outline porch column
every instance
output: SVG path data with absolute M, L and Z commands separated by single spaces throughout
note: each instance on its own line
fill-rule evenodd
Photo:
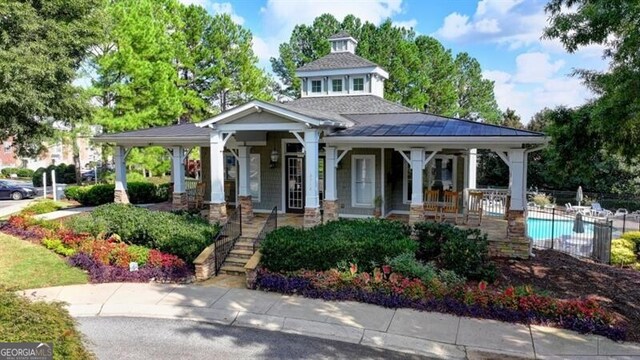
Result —
M 423 188 L 423 169 L 425 157 L 425 148 L 411 148 L 410 153 L 410 163 L 412 171 L 412 192 L 409 219 L 409 224 L 411 225 L 424 220 Z
M 326 221 L 337 220 L 339 215 L 339 208 L 337 198 L 337 174 L 336 169 L 337 151 L 336 147 L 325 147 L 326 159 L 326 180 L 325 178 L 326 184 L 324 204 L 324 216 Z
M 227 219 L 227 215 L 224 190 L 224 158 L 223 153 L 224 147 L 223 134 L 218 131 L 212 131 L 210 137 L 210 174 L 211 194 L 209 206 L 209 221 L 213 223 L 216 222 L 224 223 Z
M 465 157 L 465 176 L 464 181 L 463 204 L 464 208 L 466 209 L 468 205 L 468 198 L 469 190 L 477 188 L 477 149 L 469 149 Z
M 129 202 L 127 191 L 126 172 L 126 157 L 127 153 L 124 147 L 120 146 L 115 146 L 114 152 L 115 172 L 115 179 L 114 202 L 117 203 L 121 203 L 128 204 Z
M 318 172 L 318 148 L 319 134 L 318 130 L 312 129 L 314 130 L 305 130 L 304 135 L 305 161 L 305 201 L 304 224 L 304 228 L 309 228 L 319 224 L 321 222 L 321 218 L 319 205 Z
M 174 146 L 172 149 L 172 173 L 173 185 L 172 208 L 175 210 L 183 210 L 188 208 L 188 203 L 187 194 L 185 188 L 185 168 L 183 160 L 184 152 L 184 148 L 181 146 Z
M 243 220 L 249 221 L 253 219 L 253 207 L 250 189 L 250 147 L 246 146 L 238 146 L 238 172 L 239 180 L 238 203 L 241 207 L 242 216 Z
M 525 165 L 525 154 L 524 149 L 512 149 L 507 152 L 508 156 L 510 173 L 510 186 L 509 184 L 511 199 L 509 209 L 506 209 L 507 213 L 507 246 L 502 246 L 500 250 L 502 256 L 522 258 L 528 258 L 529 254 L 529 241 L 526 232 L 525 209 L 526 183 L 524 163 Z

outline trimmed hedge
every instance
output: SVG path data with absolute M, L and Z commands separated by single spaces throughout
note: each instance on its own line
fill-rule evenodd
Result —
M 91 214 L 92 219 L 97 223 L 105 224 L 107 232 L 119 235 L 123 241 L 129 244 L 142 246 L 155 249 L 179 256 L 188 263 L 192 263 L 204 248 L 210 245 L 219 230 L 218 225 L 211 225 L 204 219 L 197 216 L 187 215 L 181 215 L 165 212 L 155 211 L 124 204 L 108 204 L 97 207 Z
M 636 244 L 632 240 L 624 239 L 612 239 L 611 256 L 611 265 L 629 265 L 633 264 L 637 261 L 636 252 L 635 254 Z
M 47 174 L 47 181 L 48 185 L 52 185 L 51 178 L 51 170 L 55 170 L 56 179 L 56 183 L 61 184 L 71 184 L 76 183 L 76 178 L 75 167 L 73 164 L 69 165 L 63 163 L 58 165 L 51 165 L 46 168 L 40 168 L 35 171 L 32 176 L 32 181 L 34 186 L 38 187 L 43 186 L 42 179 L 42 175 L 45 171 Z
M 34 170 L 23 168 L 14 168 L 6 167 L 8 168 L 3 168 L 0 172 L 4 177 L 9 177 L 13 174 L 15 174 L 19 177 L 24 178 L 29 178 L 33 176 L 34 172 Z
M 350 220 L 340 219 L 305 230 L 291 227 L 282 227 L 268 234 L 261 245 L 262 263 L 266 268 L 272 271 L 293 271 L 301 269 L 316 270 L 327 270 L 345 263 L 356 263 L 360 269 L 367 271 L 385 263 L 385 258 L 392 258 L 406 252 L 414 252 L 417 248 L 416 242 L 410 239 L 410 227 L 400 222 L 376 219 L 356 220 Z
M 115 185 L 111 184 L 97 184 L 99 185 L 77 186 L 69 186 L 65 188 L 64 192 L 67 199 L 74 200 L 85 206 L 96 206 L 114 202 L 114 197 Z M 153 203 L 167 201 L 171 192 L 167 189 L 171 185 L 164 185 L 158 186 L 154 184 L 145 182 L 131 182 L 127 184 L 128 190 L 129 201 L 134 204 Z

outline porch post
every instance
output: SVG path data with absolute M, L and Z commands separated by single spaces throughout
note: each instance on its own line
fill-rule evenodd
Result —
M 501 255 L 505 256 L 521 258 L 528 258 L 529 254 L 529 241 L 526 234 L 525 207 L 526 202 L 525 197 L 526 182 L 524 166 L 525 162 L 524 158 L 525 154 L 524 149 L 512 149 L 508 151 L 508 156 L 510 172 L 510 191 L 511 199 L 509 209 L 506 209 L 507 213 L 507 234 L 508 246 L 504 246 L 500 248 Z
M 239 183 L 238 202 L 241 206 L 242 216 L 243 220 L 249 221 L 253 219 L 253 207 L 250 189 L 250 147 L 246 146 L 238 146 L 238 157 Z
M 185 189 L 185 169 L 183 160 L 184 152 L 184 148 L 181 146 L 174 146 L 172 149 L 172 173 L 173 185 L 172 208 L 175 210 L 182 210 L 188 208 L 188 201 Z
M 224 190 L 224 181 L 223 177 L 224 171 L 224 159 L 223 152 L 224 148 L 223 135 L 220 131 L 212 131 L 210 137 L 210 172 L 211 194 L 209 209 L 209 221 L 224 223 L 227 219 L 227 215 Z
M 410 153 L 410 160 L 412 172 L 412 192 L 410 208 L 409 223 L 411 225 L 424 220 L 423 188 L 423 169 L 425 157 L 425 148 L 411 148 Z
M 128 204 L 129 202 L 127 191 L 126 172 L 126 155 L 127 153 L 123 146 L 116 146 L 114 150 L 115 174 L 115 179 L 114 202 L 117 203 L 121 203 Z
M 319 134 L 318 130 L 314 129 L 312 130 L 305 130 L 304 135 L 305 161 L 305 201 L 304 224 L 304 228 L 309 228 L 319 224 L 321 220 L 319 204 L 318 173 L 318 148 Z
M 326 156 L 326 184 L 324 204 L 324 216 L 327 221 L 337 220 L 339 215 L 339 210 L 337 198 L 337 180 L 336 167 L 337 151 L 336 147 L 328 147 L 325 148 Z
M 468 198 L 469 190 L 477 187 L 477 149 L 469 149 L 465 157 L 465 175 L 464 182 L 463 203 L 465 210 L 468 205 Z

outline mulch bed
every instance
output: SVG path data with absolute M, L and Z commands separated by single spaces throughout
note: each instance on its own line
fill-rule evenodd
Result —
M 586 260 L 581 260 L 553 250 L 534 250 L 535 257 L 525 260 L 517 260 L 500 259 L 495 262 L 499 270 L 498 282 L 515 285 L 531 285 L 536 289 L 559 298 L 594 298 L 600 301 L 602 305 L 614 313 L 620 321 L 624 322 L 628 330 L 628 340 L 640 342 L 640 271 L 601 264 Z

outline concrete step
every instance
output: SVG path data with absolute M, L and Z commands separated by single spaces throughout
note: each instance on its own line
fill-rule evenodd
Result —
M 253 251 L 253 243 L 239 242 L 237 242 L 234 246 L 233 250 L 244 250 Z
M 241 258 L 232 256 L 228 256 L 222 266 L 227 265 L 240 266 L 244 267 L 244 266 L 248 261 L 249 260 L 245 258 Z
M 220 272 L 221 273 L 229 275 L 245 275 L 245 271 L 244 267 L 239 266 L 235 266 L 227 265 L 226 263 L 221 267 Z
M 236 258 L 250 259 L 253 254 L 253 250 L 239 249 L 233 248 L 230 252 L 229 256 L 238 257 Z

